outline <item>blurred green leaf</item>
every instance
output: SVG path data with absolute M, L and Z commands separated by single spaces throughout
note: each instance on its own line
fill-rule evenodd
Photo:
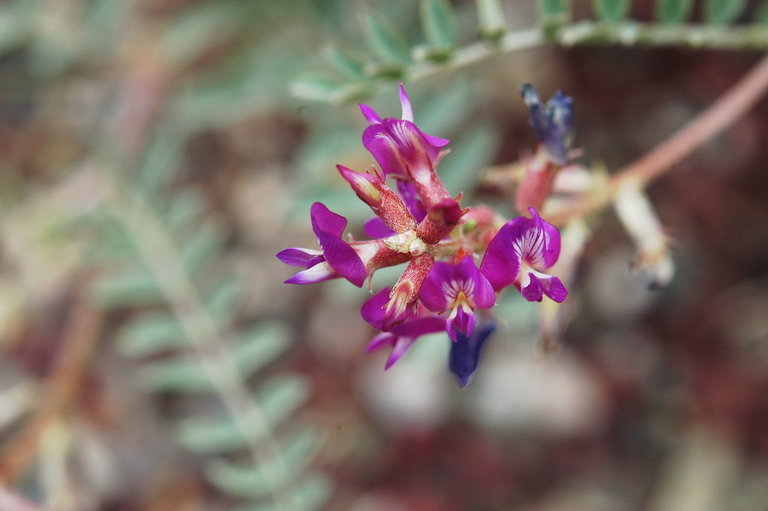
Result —
M 212 317 L 216 319 L 219 325 L 229 325 L 239 310 L 238 305 L 238 301 L 242 295 L 243 285 L 242 281 L 237 277 L 233 276 L 229 276 L 225 278 L 217 280 L 210 288 L 205 290 L 205 302 L 206 308 Z
M 704 19 L 708 22 L 713 24 L 722 25 L 730 23 L 736 20 L 744 10 L 746 6 L 746 0 L 707 0 L 704 5 Z
M 381 59 L 386 62 L 404 64 L 410 62 L 410 55 L 409 46 L 404 36 L 400 33 L 388 22 L 377 18 L 372 15 L 365 16 L 364 34 L 371 50 Z
M 478 19 L 481 37 L 493 40 L 500 38 L 507 30 L 505 17 L 499 0 L 477 0 Z
M 256 466 L 252 463 L 235 463 L 219 459 L 214 461 L 206 466 L 206 472 L 210 480 L 226 495 L 243 498 L 258 497 L 285 486 L 290 481 L 274 476 L 283 472 L 283 467 L 275 464 L 286 465 L 290 476 L 296 477 L 305 470 L 319 444 L 319 439 L 311 428 L 303 428 L 298 431 L 286 435 L 280 443 L 280 449 L 284 456 L 279 460 L 274 460 L 269 464 L 263 464 Z
M 597 15 L 600 20 L 611 23 L 617 22 L 623 19 L 627 16 L 631 2 L 630 0 L 593 0 L 593 7 Z
M 304 78 L 296 80 L 291 84 L 290 90 L 292 95 L 299 98 L 315 101 L 319 101 L 336 104 L 346 102 L 363 95 L 365 88 L 365 84 L 356 84 L 342 83 L 329 79 L 319 78 Z
M 758 10 L 757 16 L 757 20 L 760 24 L 764 25 L 768 25 L 768 0 L 763 2 Z
M 257 372 L 269 364 L 290 347 L 289 334 L 286 325 L 276 322 L 265 322 L 240 336 L 235 348 L 235 358 L 238 366 L 243 375 L 249 375 Z
M 242 2 L 226 0 L 220 0 L 216 2 L 200 2 L 186 9 L 181 15 L 176 17 L 161 38 L 159 45 L 167 60 L 178 67 L 184 67 L 203 55 L 207 51 L 231 37 L 240 24 L 249 18 Z
M 537 5 L 539 12 L 540 19 L 545 22 L 556 21 L 562 23 L 566 22 L 570 17 L 570 9 L 569 0 L 537 0 Z
M 183 358 L 174 359 L 144 363 L 138 370 L 140 385 L 145 389 L 156 392 L 210 392 L 216 389 L 196 360 Z
M 302 509 L 308 511 L 318 511 L 325 503 L 331 495 L 332 486 L 326 477 L 315 474 L 304 478 L 300 481 L 298 486 L 291 495 L 292 500 L 299 502 L 296 505 L 298 509 Z M 276 507 L 272 504 L 248 504 L 248 503 L 236 507 L 231 511 L 284 511 L 283 509 Z
M 144 271 L 125 271 L 102 277 L 95 284 L 92 289 L 92 296 L 98 305 L 104 307 L 116 307 L 154 304 L 163 302 L 163 295 L 157 284 L 150 274 Z
M 180 443 L 192 451 L 203 454 L 213 454 L 232 451 L 245 447 L 246 441 L 237 427 L 228 416 L 214 418 L 190 418 L 180 421 L 177 428 L 177 432 Z
M 259 406 L 268 422 L 273 428 L 282 422 L 300 406 L 307 399 L 309 391 L 305 381 L 293 375 L 279 375 L 272 378 L 263 384 L 257 395 L 257 399 Z
M 683 23 L 690 15 L 692 10 L 693 4 L 692 0 L 658 0 L 656 4 L 656 15 L 659 20 L 667 24 Z
M 493 126 L 488 124 L 481 124 L 461 133 L 461 137 L 457 139 L 451 152 L 439 163 L 438 172 L 449 191 L 453 194 L 461 192 L 469 193 L 480 177 L 480 172 L 493 161 L 498 143 L 498 135 Z
M 157 313 L 143 313 L 131 321 L 122 329 L 118 338 L 118 345 L 121 352 L 125 355 L 135 357 L 149 356 L 166 350 L 180 347 L 186 344 L 183 333 L 175 318 L 170 314 L 155 312 Z
M 206 202 L 200 191 L 193 188 L 187 188 L 175 192 L 164 215 L 165 220 L 171 233 L 174 234 L 183 233 L 185 237 L 187 232 L 198 223 L 204 212 L 206 207 Z
M 441 48 L 448 48 L 453 46 L 456 41 L 456 16 L 450 4 L 445 0 L 421 0 L 421 19 L 425 35 L 429 44 Z
M 182 162 L 185 140 L 185 135 L 175 130 L 166 127 L 161 124 L 155 127 L 147 149 L 136 180 L 146 193 L 151 194 L 157 192 L 169 184 L 180 167 Z
M 349 52 L 341 50 L 337 48 L 331 48 L 328 52 L 328 60 L 332 67 L 341 75 L 351 80 L 362 80 L 366 78 L 364 67 L 365 62 L 363 59 L 353 55 Z
M 219 223 L 212 221 L 204 221 L 199 227 L 183 245 L 180 250 L 180 261 L 191 274 L 196 275 L 204 272 L 215 264 L 215 257 L 224 251 L 224 245 L 226 238 L 226 233 L 223 227 Z

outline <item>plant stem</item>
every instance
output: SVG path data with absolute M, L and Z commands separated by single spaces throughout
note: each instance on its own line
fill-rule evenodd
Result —
M 765 55 L 752 70 L 733 86 L 705 111 L 676 133 L 634 162 L 622 168 L 611 176 L 603 193 L 580 197 L 547 217 L 549 221 L 562 225 L 602 208 L 611 202 L 622 187 L 634 181 L 638 187 L 644 187 L 664 173 L 672 169 L 674 165 L 692 153 L 702 145 L 730 126 L 747 112 L 768 91 L 768 55 Z

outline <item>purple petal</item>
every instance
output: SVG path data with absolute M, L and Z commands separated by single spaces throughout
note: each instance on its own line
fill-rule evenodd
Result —
M 542 302 L 543 290 L 541 283 L 537 277 L 531 273 L 529 273 L 529 282 L 526 286 L 521 288 L 521 293 L 525 299 L 532 302 L 535 301 Z
M 412 106 L 410 101 L 404 89 L 402 82 L 399 82 L 399 95 L 401 106 L 401 112 L 402 110 L 401 119 L 413 122 L 414 121 L 413 114 Z
M 366 352 L 370 353 L 388 344 L 392 345 L 396 339 L 396 337 L 394 334 L 387 332 L 381 332 L 376 335 L 369 343 L 366 348 Z
M 543 290 L 544 294 L 557 303 L 562 303 L 566 298 L 568 293 L 567 290 L 558 277 L 552 276 L 547 276 L 547 278 L 540 278 L 540 283 Z
M 534 245 L 541 250 L 536 256 L 543 264 L 539 265 L 539 269 L 545 269 L 555 264 L 559 257 L 561 246 L 561 239 L 559 231 L 556 227 L 542 219 L 534 208 L 528 208 L 533 220 L 537 234 L 541 238 L 542 242 Z
M 451 140 L 427 134 L 420 131 L 421 134 L 431 146 L 433 146 L 438 149 L 443 147 L 449 144 Z
M 298 267 L 309 268 L 323 261 L 322 251 L 295 247 L 282 250 L 275 256 L 284 263 L 289 265 Z
M 311 213 L 312 227 L 322 249 L 324 258 L 331 267 L 342 276 L 358 287 L 362 287 L 366 277 L 365 265 L 355 250 L 340 238 L 348 221 L 342 216 L 332 212 L 320 202 L 312 204 Z
M 469 336 L 471 336 L 474 330 L 476 319 L 474 313 L 465 306 L 459 306 L 447 321 L 446 327 L 448 334 L 452 341 L 457 342 L 457 334 L 463 334 Z
M 435 262 L 421 287 L 419 297 L 422 304 L 431 311 L 436 312 L 442 312 L 448 309 L 450 306 L 449 300 L 455 297 L 448 297 L 444 288 L 454 282 L 455 270 L 454 272 L 455 265 L 445 262 Z
M 371 124 L 379 124 L 382 122 L 380 116 L 372 108 L 367 105 L 363 104 L 358 104 L 363 114 L 367 121 Z
M 484 345 L 495 330 L 495 326 L 492 322 L 476 330 L 472 336 L 467 336 L 459 333 L 455 342 L 451 344 L 449 359 L 449 368 L 457 377 L 461 386 L 464 387 L 470 382 L 471 377 L 477 368 L 481 352 Z
M 399 179 L 397 182 L 397 188 L 400 196 L 417 222 L 421 222 L 425 217 L 427 213 L 425 208 L 419 197 L 414 184 L 409 181 Z
M 405 336 L 418 337 L 422 335 L 439 332 L 445 329 L 446 322 L 445 319 L 435 316 L 428 316 L 414 319 L 398 325 L 392 328 L 392 332 L 398 335 Z
M 466 282 L 467 296 L 470 300 L 475 308 L 479 308 L 486 309 L 495 306 L 495 294 L 492 285 L 484 275 L 479 271 L 474 262 L 473 256 L 463 258 L 457 269 L 461 279 Z
M 319 231 L 328 233 L 340 238 L 346 226 L 347 222 L 346 218 L 331 211 L 323 204 L 319 202 L 315 202 L 311 207 L 311 220 L 313 231 L 317 236 Z
M 363 226 L 363 230 L 368 237 L 374 239 L 378 239 L 396 235 L 395 231 L 391 230 L 379 217 L 374 217 L 365 222 Z
M 389 369 L 398 361 L 402 358 L 416 340 L 416 338 L 410 337 L 397 337 L 395 341 L 391 352 L 385 364 L 385 370 Z
M 284 283 L 305 285 L 308 284 L 312 284 L 339 277 L 338 273 L 326 263 L 322 262 L 310 268 L 297 273 L 292 277 L 284 281 Z
M 374 156 L 385 175 L 395 175 L 404 178 L 409 178 L 408 169 L 433 167 L 442 146 L 449 142 L 444 139 L 427 136 L 417 128 L 415 124 L 406 120 L 387 118 L 379 124 L 372 124 L 364 130 L 362 140 L 365 147 Z
M 382 329 L 385 317 L 385 312 L 384 308 L 389 300 L 389 295 L 391 291 L 390 287 L 385 287 L 366 301 L 361 308 L 360 312 L 363 319 L 373 326 L 378 329 Z
M 316 233 L 326 261 L 338 273 L 358 287 L 362 287 L 366 277 L 366 271 L 365 266 L 358 254 L 354 249 L 340 238 L 324 232 L 320 231 Z
M 488 280 L 495 291 L 499 291 L 516 280 L 520 270 L 520 254 L 515 250 L 514 245 L 524 231 L 524 225 L 530 220 L 518 217 L 504 225 L 496 234 L 489 244 L 480 267 L 480 271 Z

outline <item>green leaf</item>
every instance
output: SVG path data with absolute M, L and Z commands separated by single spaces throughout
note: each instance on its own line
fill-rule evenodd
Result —
M 421 9 L 421 18 L 423 29 L 429 44 L 441 48 L 448 48 L 454 46 L 456 39 L 456 16 L 450 4 L 445 0 L 422 0 L 420 5 Z
M 318 474 L 315 474 L 300 481 L 297 488 L 293 489 L 289 496 L 295 502 L 294 508 L 306 511 L 319 511 L 331 495 L 332 486 L 327 478 Z M 284 511 L 283 508 L 276 507 L 272 504 L 254 504 L 248 503 L 236 507 L 231 511 Z
M 765 1 L 760 7 L 757 14 L 757 22 L 763 25 L 768 25 L 768 1 Z
M 400 33 L 389 23 L 368 14 L 365 18 L 365 27 L 364 32 L 369 47 L 379 58 L 386 62 L 404 64 L 410 62 L 410 56 L 409 47 L 404 36 Z
M 454 149 L 441 161 L 439 171 L 445 185 L 452 194 L 460 192 L 470 192 L 480 177 L 480 171 L 492 161 L 495 155 L 498 143 L 498 137 L 492 125 L 482 124 L 473 128 L 464 131 L 462 137 L 456 144 Z
M 168 185 L 179 168 L 182 160 L 185 140 L 184 136 L 175 130 L 158 125 L 150 139 L 150 144 L 138 173 L 138 179 L 145 192 L 155 192 Z
M 291 83 L 290 90 L 291 94 L 297 98 L 330 103 L 337 104 L 352 100 L 365 94 L 366 84 L 344 84 L 324 78 L 302 78 Z
M 331 48 L 328 52 L 328 60 L 332 67 L 341 75 L 352 80 L 362 80 L 366 78 L 364 67 L 365 61 L 345 51 L 340 50 L 336 48 Z
M 599 19 L 606 22 L 613 23 L 620 21 L 627 16 L 631 4 L 630 0 L 593 0 L 593 7 Z
M 206 465 L 206 475 L 223 494 L 238 498 L 248 498 L 259 497 L 284 487 L 294 478 L 298 478 L 306 469 L 319 444 L 319 440 L 315 432 L 308 428 L 304 428 L 287 436 L 282 442 L 280 448 L 283 458 L 258 465 L 248 462 L 237 463 L 218 459 Z
M 257 394 L 258 405 L 268 422 L 273 428 L 283 421 L 305 402 L 308 396 L 308 387 L 305 381 L 296 376 L 290 375 L 281 375 L 273 377 L 263 385 Z
M 207 291 L 205 301 L 206 307 L 212 317 L 216 319 L 219 325 L 228 325 L 232 320 L 239 310 L 238 303 L 242 293 L 242 281 L 234 276 L 230 276 L 217 282 L 212 289 Z
M 183 190 L 175 192 L 169 207 L 165 213 L 164 217 L 168 225 L 170 232 L 174 234 L 181 233 L 186 233 L 190 227 L 197 224 L 205 211 L 206 204 L 205 200 L 200 192 L 192 188 L 188 188 Z
M 141 386 L 148 390 L 156 392 L 208 392 L 215 389 L 213 384 L 202 369 L 199 363 L 193 359 L 180 358 L 154 362 L 149 362 L 142 365 L 139 370 L 139 381 Z
M 537 0 L 536 2 L 539 12 L 540 18 L 543 20 L 556 19 L 565 22 L 570 16 L 570 11 L 569 0 Z
M 177 426 L 178 438 L 181 444 L 194 452 L 202 454 L 213 454 L 233 451 L 245 447 L 246 441 L 238 427 L 228 417 L 214 418 L 192 418 L 181 420 Z
M 170 62 L 179 67 L 185 66 L 234 34 L 239 25 L 243 23 L 244 14 L 243 5 L 240 1 L 220 1 L 210 3 L 200 3 L 184 11 L 180 15 L 175 17 L 173 22 L 160 39 L 159 44 L 160 50 Z
M 133 357 L 139 357 L 151 355 L 170 349 L 177 348 L 186 344 L 182 330 L 172 315 L 163 313 L 143 313 L 130 322 L 123 328 L 118 337 L 118 346 L 122 354 Z
M 722 25 L 735 21 L 744 10 L 746 6 L 746 0 L 707 0 L 704 6 L 704 17 L 706 21 L 713 24 Z
M 675 24 L 684 22 L 690 16 L 693 5 L 692 0 L 658 0 L 656 4 L 656 15 L 659 20 L 666 24 Z
M 480 33 L 481 37 L 495 41 L 501 38 L 507 29 L 504 14 L 499 0 L 477 0 L 478 17 Z
M 237 364 L 242 374 L 247 375 L 254 374 L 272 362 L 290 347 L 288 330 L 286 326 L 278 322 L 262 323 L 252 330 L 242 335 L 234 349 Z
M 226 238 L 226 233 L 220 224 L 212 221 L 208 221 L 203 223 L 197 231 L 192 236 L 181 248 L 180 261 L 188 271 L 193 274 L 198 274 L 206 268 L 211 266 L 213 258 L 224 250 L 223 246 Z
M 102 307 L 115 307 L 145 305 L 158 303 L 163 301 L 163 295 L 152 276 L 146 272 L 133 270 L 135 271 L 127 271 L 103 277 L 97 281 L 91 290 L 95 302 Z

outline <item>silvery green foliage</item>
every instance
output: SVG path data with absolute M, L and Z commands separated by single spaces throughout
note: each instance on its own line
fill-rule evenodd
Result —
M 243 323 L 237 316 L 244 286 L 226 265 L 228 233 L 224 223 L 208 217 L 206 199 L 192 187 L 169 186 L 177 182 L 187 143 L 195 134 L 231 124 L 260 112 L 271 100 L 259 87 L 265 87 L 264 68 L 275 60 L 274 41 L 247 39 L 253 33 L 253 20 L 268 20 L 274 6 L 242 0 L 199 1 L 167 20 L 152 47 L 167 72 L 185 77 L 185 87 L 171 90 L 137 154 L 121 155 L 116 149 L 122 141 L 111 139 L 108 123 L 99 117 L 84 129 L 91 144 L 82 167 L 96 168 L 111 191 L 98 209 L 71 223 L 79 229 L 85 229 L 91 244 L 84 267 L 98 274 L 91 292 L 100 307 L 130 316 L 110 344 L 135 363 L 137 382 L 152 394 L 187 396 L 206 403 L 170 419 L 180 445 L 197 455 L 212 486 L 240 503 L 238 510 L 312 511 L 321 507 L 329 495 L 329 481 L 308 467 L 319 444 L 315 429 L 297 417 L 310 392 L 306 381 L 293 372 L 276 372 L 275 364 L 290 347 L 292 332 L 281 322 Z M 110 74 L 98 81 L 103 64 L 118 62 L 126 28 L 140 6 L 136 1 L 93 0 L 61 5 L 62 11 L 50 14 L 40 0 L 14 0 L 0 5 L 0 54 L 24 50 L 31 68 L 46 86 L 56 87 L 52 79 L 72 70 L 88 70 L 95 85 L 107 92 L 104 97 L 120 99 L 120 90 L 111 89 L 116 78 Z M 210 66 L 205 59 L 209 51 L 230 45 L 228 56 Z M 58 16 L 60 31 L 40 31 L 49 15 Z M 271 74 L 280 81 L 295 70 L 277 70 Z
M 571 20 L 571 0 L 525 0 L 535 4 L 539 19 L 535 27 L 512 31 L 508 29 L 501 0 L 477 0 L 474 8 L 465 7 L 460 10 L 447 0 L 421 0 L 420 11 L 422 30 L 421 42 L 409 45 L 406 38 L 387 17 L 376 14 L 365 15 L 362 30 L 368 49 L 367 53 L 344 50 L 344 43 L 328 52 L 327 64 L 336 74 L 301 78 L 293 84 L 293 95 L 306 99 L 335 103 L 355 101 L 370 95 L 384 82 L 402 80 L 409 83 L 434 74 L 440 70 L 463 67 L 499 53 L 516 51 L 550 44 L 568 47 L 578 45 L 665 46 L 749 50 L 768 50 L 768 2 L 764 2 L 755 14 L 749 10 L 746 0 L 708 0 L 703 3 L 703 20 L 691 23 L 693 0 L 656 0 L 654 21 L 633 20 L 633 0 L 592 0 L 592 19 Z M 465 32 L 457 19 L 466 24 L 468 19 L 474 19 L 474 39 L 460 44 L 458 35 Z

